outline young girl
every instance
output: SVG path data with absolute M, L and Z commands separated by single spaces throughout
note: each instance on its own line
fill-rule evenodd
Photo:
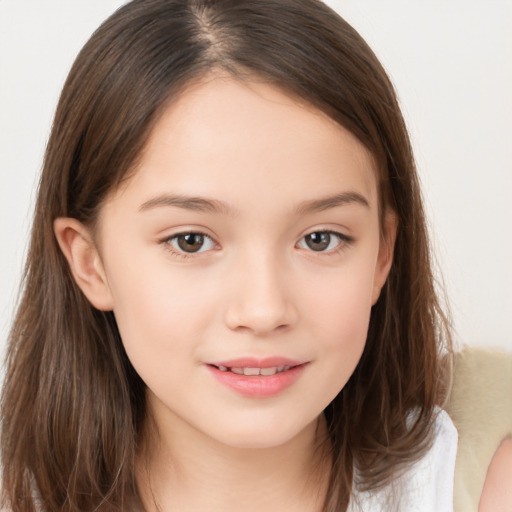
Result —
M 10 337 L 2 407 L 3 504 L 9 511 L 218 511 L 235 509 L 305 511 L 451 510 L 457 434 L 448 416 L 437 407 L 447 397 L 442 358 L 451 353 L 449 329 L 434 291 L 424 215 L 408 137 L 391 83 L 374 55 L 357 33 L 332 11 L 316 0 L 135 0 L 119 10 L 97 30 L 78 57 L 61 94 L 41 178 L 22 298 Z

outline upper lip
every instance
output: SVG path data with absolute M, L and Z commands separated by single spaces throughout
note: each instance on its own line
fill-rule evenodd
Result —
M 244 357 L 235 359 L 209 362 L 208 364 L 219 367 L 222 366 L 229 368 L 268 368 L 285 366 L 294 367 L 305 363 L 306 361 L 297 360 L 283 357 L 276 356 L 274 357 L 259 358 L 253 357 Z

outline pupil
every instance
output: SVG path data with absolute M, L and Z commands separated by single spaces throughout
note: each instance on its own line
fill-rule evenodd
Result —
M 306 236 L 306 243 L 310 249 L 316 251 L 320 251 L 324 250 L 329 246 L 330 242 L 330 234 L 323 232 L 316 232 Z
M 194 233 L 188 233 L 190 234 L 181 235 L 178 239 L 178 244 L 181 249 L 186 252 L 197 252 L 202 246 L 204 242 L 204 236 L 200 234 Z

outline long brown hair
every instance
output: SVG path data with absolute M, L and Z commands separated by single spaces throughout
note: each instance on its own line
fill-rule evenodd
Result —
M 98 511 L 128 510 L 140 506 L 134 475 L 135 458 L 146 413 L 145 386 L 125 355 L 113 314 L 93 309 L 75 283 L 53 233 L 53 219 L 66 215 L 93 227 L 105 197 L 133 170 L 160 113 L 189 83 L 216 67 L 242 78 L 256 75 L 315 106 L 352 132 L 372 152 L 378 165 L 381 211 L 393 209 L 399 220 L 392 270 L 378 302 L 372 309 L 367 344 L 359 364 L 346 386 L 325 411 L 332 450 L 333 465 L 325 512 L 345 511 L 353 485 L 374 489 L 386 483 L 404 465 L 418 458 L 428 446 L 439 393 L 439 358 L 442 345 L 450 351 L 449 329 L 435 293 L 424 213 L 410 143 L 392 84 L 372 51 L 354 29 L 318 0 L 135 0 L 120 9 L 97 30 L 76 59 L 62 92 L 44 162 L 23 284 L 23 292 L 10 335 L 2 403 L 1 451 L 4 505 L 14 512 Z

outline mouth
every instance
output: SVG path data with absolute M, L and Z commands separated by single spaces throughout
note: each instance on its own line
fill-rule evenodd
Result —
M 206 363 L 222 372 L 230 372 L 238 375 L 251 376 L 271 376 L 288 371 L 298 366 L 306 364 L 306 361 L 297 360 L 278 356 L 273 357 L 267 357 L 263 358 L 247 357 L 240 358 L 222 361 L 214 361 Z
M 265 398 L 277 395 L 293 385 L 303 373 L 309 362 L 298 361 L 282 358 L 271 358 L 263 359 L 246 358 L 236 360 L 208 363 L 207 366 L 216 380 L 233 391 L 244 396 L 254 398 Z
M 289 365 L 276 366 L 268 367 L 229 367 L 222 365 L 210 365 L 215 367 L 222 372 L 231 372 L 238 375 L 251 376 L 272 376 L 289 370 L 295 366 Z

